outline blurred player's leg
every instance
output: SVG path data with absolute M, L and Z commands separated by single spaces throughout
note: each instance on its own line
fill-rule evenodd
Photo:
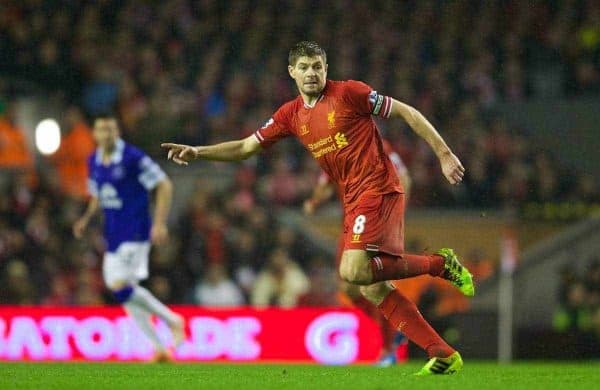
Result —
M 151 319 L 151 314 L 144 309 L 135 304 L 130 302 L 126 302 L 123 306 L 128 314 L 129 314 L 136 324 L 144 334 L 151 342 L 155 350 L 155 351 L 166 352 L 166 351 L 154 329 Z
M 402 333 L 397 331 L 391 324 L 382 314 L 378 309 L 377 311 L 378 319 L 383 339 L 383 344 L 381 356 L 377 363 L 377 366 L 382 367 L 389 367 L 398 363 L 398 353 L 401 345 L 405 348 L 407 347 L 407 339 Z
M 116 253 L 106 253 L 103 265 L 103 274 L 106 285 L 111 289 L 116 300 L 123 305 L 142 331 L 150 340 L 156 349 L 155 361 L 167 361 L 170 357 L 165 347 L 161 342 L 151 321 L 151 316 L 155 315 L 165 321 L 172 331 L 175 348 L 183 341 L 184 333 L 184 322 L 181 316 L 172 311 L 159 301 L 146 289 L 138 285 L 138 281 L 145 279 L 148 275 L 148 256 L 150 247 L 149 243 L 124 243 L 117 249 Z
M 132 304 L 144 309 L 148 312 L 157 316 L 167 323 L 173 334 L 175 347 L 179 346 L 183 340 L 184 336 L 184 325 L 182 317 L 169 309 L 151 294 L 148 290 L 141 286 L 136 285 L 132 295 L 128 303 Z

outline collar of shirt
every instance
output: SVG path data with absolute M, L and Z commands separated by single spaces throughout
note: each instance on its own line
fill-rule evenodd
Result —
M 308 104 L 303 101 L 304 108 L 309 109 L 311 109 L 315 107 L 317 103 L 319 103 L 324 97 L 328 86 L 330 82 L 329 80 L 326 80 L 326 83 L 320 95 L 315 102 L 311 105 Z M 303 100 L 301 96 L 300 98 Z
M 118 164 L 122 161 L 123 153 L 125 146 L 125 142 L 120 138 L 115 142 L 115 147 L 111 155 L 110 161 L 114 164 Z M 96 164 L 102 164 L 102 148 L 98 147 L 96 151 Z

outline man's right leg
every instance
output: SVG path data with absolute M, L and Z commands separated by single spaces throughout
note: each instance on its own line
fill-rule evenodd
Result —
M 147 290 L 137 283 L 137 278 L 141 275 L 138 271 L 143 268 L 143 262 L 147 260 L 147 252 L 139 251 L 134 248 L 121 248 L 115 253 L 106 253 L 103 265 L 103 274 L 105 283 L 112 292 L 116 300 L 123 305 L 128 314 L 132 317 L 140 329 L 149 338 L 158 353 L 166 354 L 167 350 L 161 342 L 151 321 L 152 315 L 156 315 L 165 321 L 171 329 L 176 347 L 183 341 L 184 334 L 183 329 L 184 323 L 182 317 L 172 311 L 159 301 Z
M 380 253 L 372 258 L 371 265 L 373 282 L 401 279 L 427 274 L 431 276 L 444 278 L 450 282 L 466 296 L 473 296 L 475 291 L 471 274 L 459 261 L 453 250 L 448 248 L 444 248 L 432 255 L 421 255 L 403 254 L 399 256 L 390 255 L 385 253 Z
M 161 353 L 167 353 L 167 350 L 159 338 L 152 323 L 152 313 L 148 311 L 136 302 L 131 299 L 134 294 L 135 285 L 134 286 L 123 280 L 113 280 L 108 287 L 111 291 L 114 297 L 124 308 L 127 313 L 134 321 L 145 336 L 149 339 L 153 346 L 155 351 Z

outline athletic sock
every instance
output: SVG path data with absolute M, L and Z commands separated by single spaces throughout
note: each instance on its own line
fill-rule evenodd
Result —
M 397 290 L 391 290 L 379 306 L 379 308 L 384 316 L 396 330 L 401 332 L 410 340 L 426 351 L 429 357 L 447 357 L 455 352 L 437 333 L 422 316 L 415 304 L 408 299 Z
M 397 332 L 396 328 L 387 320 L 385 318 L 381 312 L 379 312 L 380 318 L 379 322 L 381 333 L 382 333 L 383 349 L 386 353 L 394 353 L 395 355 L 397 344 L 396 346 L 394 342 Z
M 156 315 L 170 325 L 176 322 L 179 318 L 177 314 L 176 314 L 158 300 L 146 289 L 138 285 L 135 285 L 133 293 L 129 299 L 128 303 L 132 303 L 144 309 L 148 312 Z
M 356 297 L 351 300 L 354 306 L 362 311 L 369 317 L 375 319 L 380 313 L 376 306 L 370 301 L 366 298 L 361 295 Z
M 134 321 L 143 333 L 149 338 L 155 349 L 162 351 L 165 349 L 158 336 L 157 332 L 156 332 L 151 320 L 151 315 L 148 311 L 141 307 L 136 303 L 130 301 L 124 304 L 127 313 L 132 317 Z
M 383 344 L 382 348 L 384 353 L 388 353 L 393 351 L 393 341 L 396 331 L 390 324 L 388 320 L 384 317 L 378 307 L 366 298 L 362 296 L 359 296 L 353 299 L 354 305 L 365 313 L 369 317 L 375 321 L 379 326 L 381 331 Z
M 373 278 L 372 283 L 388 280 L 392 280 L 408 278 L 421 275 L 428 274 L 432 276 L 441 276 L 444 269 L 444 260 L 442 256 L 436 255 L 418 255 L 404 254 L 400 256 L 394 256 L 382 253 L 371 259 L 371 266 Z

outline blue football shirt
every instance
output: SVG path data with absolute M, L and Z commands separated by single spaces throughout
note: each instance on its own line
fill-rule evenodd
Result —
M 104 214 L 104 235 L 109 252 L 114 252 L 122 242 L 145 242 L 149 240 L 151 221 L 149 206 L 149 192 L 157 186 L 167 176 L 157 164 L 141 150 L 119 139 L 113 152 L 108 166 L 102 163 L 102 151 L 99 147 L 88 159 L 88 189 L 91 195 L 97 197 Z

